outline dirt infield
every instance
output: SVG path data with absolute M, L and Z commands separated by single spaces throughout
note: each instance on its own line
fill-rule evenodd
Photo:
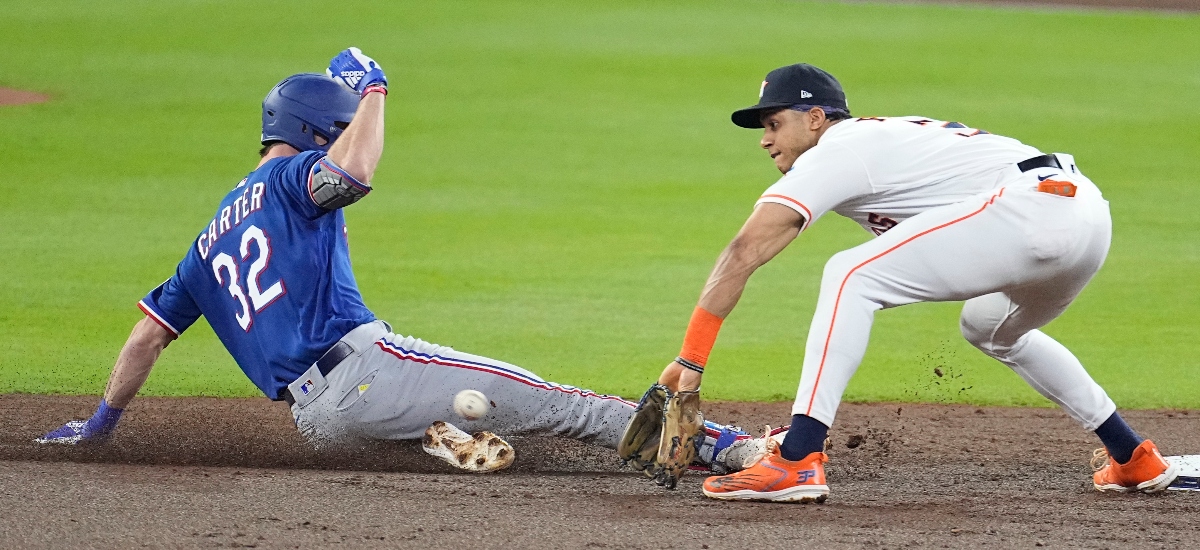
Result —
M 47 102 L 50 98 L 47 95 L 29 91 L 0 87 L 0 106 L 13 105 L 21 105 Z
M 1057 410 L 924 405 L 845 405 L 831 433 L 830 500 L 824 505 L 725 503 L 705 499 L 699 492 L 700 474 L 688 477 L 671 493 L 621 469 L 608 450 L 547 438 L 513 438 L 519 457 L 511 470 L 496 474 L 462 475 L 423 453 L 413 441 L 323 454 L 304 448 L 283 405 L 259 399 L 142 398 L 129 411 L 112 443 L 104 448 L 41 447 L 29 440 L 67 419 L 88 416 L 96 398 L 3 395 L 0 406 L 7 425 L 0 442 L 0 547 L 218 547 L 305 548 L 332 545 L 355 547 L 586 548 L 686 548 L 1037 547 L 1188 547 L 1200 522 L 1200 494 L 1100 495 L 1090 489 L 1088 459 L 1097 442 Z M 1200 452 L 1200 411 L 1132 411 L 1126 416 L 1170 454 Z M 715 403 L 706 406 L 710 418 L 753 426 L 788 419 L 789 404 Z M 663 536 L 676 525 L 684 536 Z

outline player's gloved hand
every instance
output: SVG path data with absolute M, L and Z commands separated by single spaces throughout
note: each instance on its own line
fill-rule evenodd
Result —
M 97 410 L 91 418 L 85 421 L 81 420 L 71 421 L 35 440 L 36 443 L 73 445 L 83 443 L 103 443 L 109 439 L 119 420 L 123 410 L 110 407 L 105 400 L 102 400 Z
M 367 88 L 374 86 L 381 86 L 386 90 L 387 80 L 383 70 L 375 60 L 367 56 L 357 47 L 351 47 L 335 55 L 326 71 L 327 75 L 340 82 L 361 95 L 363 95 Z
M 667 391 L 663 414 L 663 420 L 657 456 L 654 463 L 656 467 L 655 480 L 659 485 L 669 489 L 675 489 L 679 479 L 696 459 L 698 451 L 704 440 L 704 420 L 700 408 L 699 390 L 681 391 L 675 392 Z
M 668 390 L 663 386 L 656 384 L 651 386 L 641 399 L 627 425 L 617 448 L 619 458 L 632 467 L 652 478 L 656 477 L 658 470 L 655 463 L 659 449 Z

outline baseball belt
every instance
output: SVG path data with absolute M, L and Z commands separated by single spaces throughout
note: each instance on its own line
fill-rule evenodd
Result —
M 1027 172 L 1039 168 L 1052 168 L 1065 169 L 1061 164 L 1056 156 L 1052 154 L 1044 154 L 1017 163 L 1018 169 L 1022 172 Z
M 343 341 L 339 341 L 328 350 L 317 360 L 315 364 L 323 376 L 327 376 L 337 365 L 354 352 L 353 346 Z M 279 395 L 279 399 L 286 401 L 289 406 L 294 404 L 295 400 L 289 388 L 285 386 L 281 391 Z

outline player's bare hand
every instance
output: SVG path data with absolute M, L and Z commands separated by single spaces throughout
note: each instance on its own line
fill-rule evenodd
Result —
M 694 391 L 699 389 L 701 382 L 702 374 L 686 368 L 677 362 L 673 361 L 668 364 L 659 378 L 658 383 L 665 386 L 673 392 L 688 391 Z
M 374 59 L 364 54 L 358 47 L 351 47 L 335 55 L 326 71 L 327 75 L 360 94 L 367 88 L 373 85 L 387 86 L 387 79 L 381 66 Z

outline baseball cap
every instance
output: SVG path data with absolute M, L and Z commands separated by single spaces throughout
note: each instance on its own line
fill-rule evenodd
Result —
M 843 110 L 848 114 L 849 110 L 843 89 L 838 81 L 831 75 L 823 70 L 808 64 L 800 63 L 779 68 L 769 72 L 762 84 L 758 104 L 734 112 L 731 117 L 734 124 L 744 128 L 762 128 L 759 115 L 764 111 L 774 110 L 800 104 L 827 107 Z

